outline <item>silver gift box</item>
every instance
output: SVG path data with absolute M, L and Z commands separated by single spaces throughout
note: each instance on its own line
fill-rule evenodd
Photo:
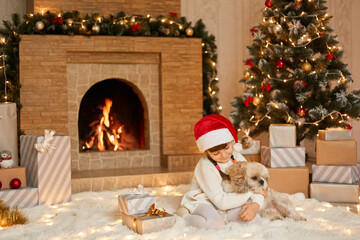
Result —
M 353 139 L 352 132 L 352 130 L 349 130 L 336 128 L 335 129 L 331 129 L 321 130 L 318 131 L 319 137 L 320 140 L 324 140 L 328 141 L 335 140 L 348 140 Z
M 295 125 L 289 124 L 271 124 L 269 127 L 269 147 L 272 148 L 279 147 L 277 148 L 284 147 L 290 148 L 295 147 L 296 147 L 296 129 Z
M 147 193 L 138 194 L 130 193 L 131 194 L 127 194 L 119 195 L 118 197 L 119 211 L 130 215 L 133 214 L 141 214 L 145 213 L 149 210 L 151 205 L 156 202 L 156 198 L 153 196 Z

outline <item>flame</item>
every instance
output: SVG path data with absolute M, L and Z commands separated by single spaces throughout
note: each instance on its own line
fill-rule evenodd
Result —
M 85 142 L 85 146 L 82 148 L 88 149 L 92 148 L 95 142 L 95 137 L 97 141 L 96 147 L 98 151 L 114 150 L 112 151 L 124 150 L 124 147 L 122 146 L 121 139 L 124 127 L 125 126 L 118 123 L 114 124 L 113 125 L 110 116 L 110 111 L 113 103 L 111 99 L 105 99 L 105 104 L 102 108 L 102 115 L 100 120 L 97 125 L 97 121 L 89 125 L 91 126 L 96 125 L 95 130 L 95 136 L 92 136 L 90 142 Z M 110 149 L 106 149 L 105 138 L 107 138 L 107 145 L 111 144 L 111 146 L 106 146 Z

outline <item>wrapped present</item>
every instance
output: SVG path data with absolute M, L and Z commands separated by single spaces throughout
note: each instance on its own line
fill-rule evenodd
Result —
M 70 144 L 70 136 L 54 136 L 55 131 L 49 131 L 45 130 L 45 136 L 26 136 L 24 135 L 20 137 L 20 142 L 21 164 L 26 167 L 27 183 L 29 187 L 37 187 L 39 190 L 39 204 L 47 203 L 48 204 L 53 204 L 71 201 L 71 167 Z
M 310 188 L 311 198 L 317 199 L 318 201 L 337 202 L 342 203 L 346 202 L 347 203 L 359 203 L 359 198 L 360 190 L 359 192 L 360 182 L 358 182 L 351 184 L 326 183 L 313 182 L 310 184 Z
M 1 185 L 0 189 L 9 189 L 11 188 L 10 183 L 13 179 L 19 179 L 21 183 L 21 186 L 19 187 L 26 187 L 26 177 L 25 168 L 23 167 L 14 167 L 10 168 L 0 168 L 0 180 L 2 187 Z
M 250 155 L 259 154 L 260 152 L 260 146 L 261 148 L 260 141 L 258 140 L 253 140 L 253 141 L 250 147 L 245 149 L 245 148 L 242 149 L 240 153 L 243 155 Z
M 1 199 L 8 205 L 12 208 L 19 207 L 17 208 L 33 207 L 38 205 L 39 197 L 38 188 L 33 188 L 27 187 L 25 188 L 0 190 L 0 199 Z
M 164 229 L 172 227 L 175 223 L 176 219 L 173 215 L 169 214 L 164 210 L 160 210 L 155 208 L 155 204 L 152 204 L 150 210 L 145 214 L 129 215 L 121 212 L 122 222 L 123 224 L 128 226 L 130 229 L 134 230 L 134 232 L 142 234 L 153 232 L 160 231 Z
M 270 148 L 264 145 L 261 149 L 261 162 L 265 165 L 271 168 L 292 167 L 301 167 L 305 166 L 305 148 L 301 147 L 289 148 Z
M 305 197 L 309 196 L 308 192 L 309 180 L 309 171 L 307 167 L 295 167 L 297 168 L 291 167 L 293 168 L 268 168 L 269 172 L 269 178 L 268 183 L 270 188 L 274 189 L 275 191 L 287 193 L 292 194 L 300 192 L 304 193 Z
M 261 155 L 259 154 L 255 154 L 251 155 L 244 155 L 244 158 L 249 162 L 256 162 L 261 163 Z
M 13 164 L 13 166 L 18 166 L 18 141 L 17 118 L 17 112 L 16 103 L 8 102 L 2 102 L 0 105 L 0 137 L 1 135 L 0 142 L 0 150 L 7 149 L 11 153 Z
M 320 140 L 324 140 L 328 141 L 333 140 L 349 140 L 353 138 L 352 134 L 352 130 L 349 130 L 341 128 L 329 128 L 327 129 L 318 131 L 319 137 Z
M 338 165 L 353 166 L 357 164 L 357 144 L 354 139 L 350 140 L 346 140 L 328 141 L 316 139 L 316 165 Z
M 343 183 L 348 183 L 350 184 L 355 182 L 360 181 L 360 164 L 353 166 L 342 166 L 320 165 L 313 165 L 312 168 L 312 181 L 317 182 L 322 182 Z
M 296 147 L 296 129 L 295 125 L 289 124 L 271 124 L 269 127 L 269 144 L 270 148 L 285 147 L 289 148 Z
M 120 195 L 118 197 L 119 211 L 129 215 L 139 214 L 143 214 L 147 212 L 150 208 L 152 204 L 156 203 L 156 198 L 150 194 L 145 192 L 142 185 L 139 185 L 137 189 L 135 189 L 132 193 Z

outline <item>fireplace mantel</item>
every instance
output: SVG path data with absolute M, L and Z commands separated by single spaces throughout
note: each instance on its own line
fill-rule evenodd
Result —
M 188 39 L 172 38 L 96 36 L 90 37 L 81 36 L 37 35 L 22 35 L 20 45 L 20 81 L 22 85 L 20 96 L 23 107 L 20 116 L 21 128 L 29 135 L 42 135 L 45 129 L 54 129 L 58 135 L 71 135 L 72 163 L 72 171 L 114 168 L 172 166 L 193 163 L 198 156 L 198 152 L 193 136 L 193 127 L 197 120 L 202 117 L 202 54 L 201 39 Z M 78 104 L 88 88 L 97 82 L 109 78 L 120 78 L 135 82 L 143 93 L 149 107 L 150 127 L 153 131 L 149 150 L 134 153 L 106 152 L 104 159 L 114 159 L 110 161 L 103 160 L 99 163 L 96 157 L 79 154 L 78 144 L 77 115 Z M 116 159 L 121 159 L 122 163 L 118 163 Z M 133 160 L 139 157 L 143 160 Z

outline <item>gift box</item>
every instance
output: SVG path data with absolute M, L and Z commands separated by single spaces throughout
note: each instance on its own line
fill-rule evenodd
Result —
M 259 140 L 253 140 L 252 144 L 249 148 L 245 149 L 243 148 L 240 153 L 243 155 L 250 155 L 259 154 L 260 152 L 261 145 Z
M 268 168 L 269 172 L 269 178 L 268 183 L 270 188 L 274 189 L 275 191 L 287 193 L 292 194 L 300 192 L 304 193 L 305 197 L 309 196 L 308 192 L 309 184 L 309 171 L 307 167 L 295 167 L 297 168 L 291 167 L 293 168 Z
M 139 214 L 143 214 L 147 212 L 150 208 L 152 204 L 156 203 L 156 198 L 153 196 L 147 193 L 136 194 L 134 193 L 129 193 L 131 194 L 126 194 L 120 195 L 118 196 L 119 210 L 119 211 L 129 215 Z
M 259 154 L 254 154 L 250 155 L 244 155 L 244 158 L 249 162 L 256 162 L 261 163 L 261 155 Z
M 305 166 L 305 148 L 301 147 L 289 148 L 270 148 L 264 145 L 261 149 L 261 163 L 271 168 L 292 167 L 301 167 Z
M 334 140 L 349 140 L 353 138 L 352 134 L 352 130 L 349 130 L 341 128 L 328 128 L 330 129 L 320 130 L 318 132 L 320 141 L 321 140 L 329 141 Z
M 167 213 L 165 214 L 161 214 L 165 211 L 159 211 L 157 214 L 155 209 L 152 213 L 145 214 L 129 215 L 121 212 L 122 222 L 125 226 L 126 225 L 135 232 L 141 234 L 149 233 L 163 230 L 171 227 L 175 224 L 176 218 L 172 215 Z
M 342 166 L 320 165 L 313 165 L 312 168 L 312 181 L 317 182 L 322 182 L 343 183 L 348 183 L 350 184 L 355 182 L 360 181 L 360 164 L 359 164 L 355 166 Z
M 33 188 L 27 187 L 26 188 L 12 189 L 0 190 L 0 197 L 4 202 L 4 203 L 8 205 L 12 208 L 19 207 L 17 208 L 33 207 L 38 205 L 39 196 L 37 188 Z
M 10 189 L 10 182 L 14 179 L 16 178 L 20 180 L 21 182 L 21 186 L 19 187 L 26 187 L 26 175 L 25 168 L 23 167 L 14 167 L 10 168 L 0 168 L 0 181 L 2 185 L 0 188 L 1 189 Z
M 18 166 L 18 141 L 17 118 L 17 112 L 16 103 L 8 102 L 2 102 L 0 105 L 0 137 L 1 135 L 0 142 L 0 150 L 8 150 L 11 154 L 13 162 L 13 166 Z
M 54 132 L 46 131 L 45 136 L 26 136 L 24 135 L 20 137 L 20 142 L 21 164 L 26 167 L 27 186 L 39 188 L 39 204 L 47 203 L 48 204 L 54 204 L 71 201 L 71 167 L 70 144 L 70 136 L 54 136 Z
M 311 197 L 316 199 L 319 201 L 336 202 L 345 203 L 343 202 L 352 203 L 359 203 L 359 188 L 360 182 L 358 182 L 351 184 L 326 183 L 313 182 L 310 185 L 310 189 Z
M 353 166 L 357 164 L 357 145 L 354 139 L 350 140 L 346 140 L 328 141 L 316 139 L 316 165 L 340 165 Z
M 289 124 L 271 124 L 269 127 L 269 144 L 270 148 L 285 147 L 289 148 L 296 147 L 296 129 L 295 125 Z

